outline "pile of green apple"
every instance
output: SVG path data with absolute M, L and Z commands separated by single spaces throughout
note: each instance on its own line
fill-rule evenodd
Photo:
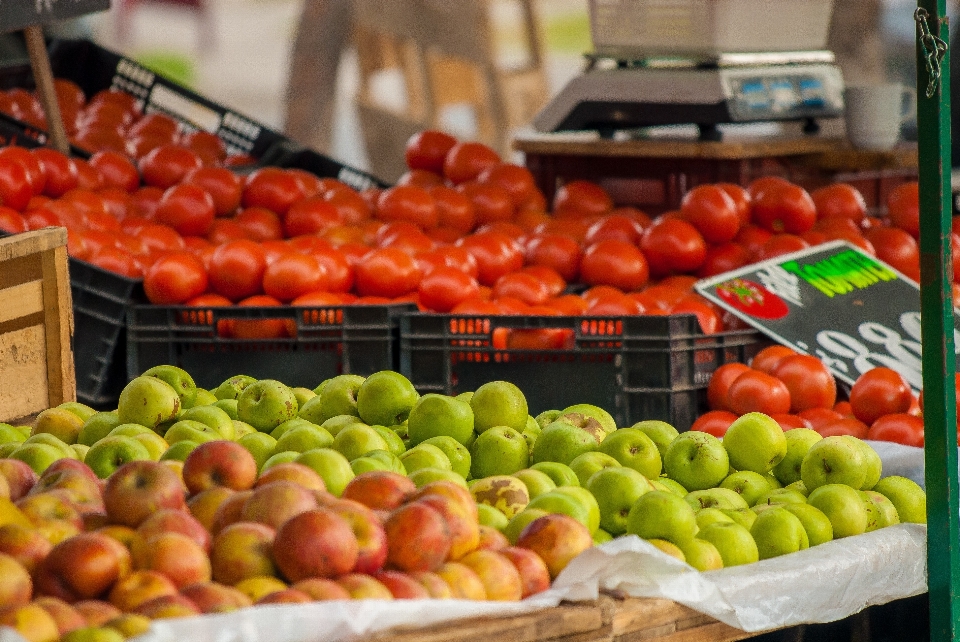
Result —
M 381 470 L 407 475 L 417 487 L 443 479 L 469 488 L 479 506 L 480 523 L 498 529 L 513 543 L 528 524 L 545 514 L 566 514 L 586 526 L 597 544 L 625 534 L 636 534 L 701 570 L 743 564 L 800 550 L 832 539 L 860 534 L 901 522 L 926 522 L 925 495 L 920 487 L 904 477 L 881 478 L 881 459 L 864 441 L 848 436 L 823 438 L 811 429 L 782 430 L 777 422 L 760 412 L 744 415 L 731 425 L 722 441 L 704 432 L 679 433 L 667 423 L 649 420 L 619 430 L 612 416 L 597 406 L 580 404 L 531 416 L 522 390 L 507 381 L 493 381 L 461 395 L 420 394 L 402 374 L 386 370 L 369 376 L 337 375 L 312 390 L 288 387 L 278 381 L 234 376 L 212 390 L 197 388 L 189 374 L 173 366 L 157 366 L 131 381 L 121 394 L 117 411 L 97 412 L 73 402 L 41 413 L 29 436 L 16 427 L 0 427 L 0 455 L 20 459 L 39 473 L 62 456 L 82 459 L 100 478 L 107 478 L 125 462 L 148 459 L 181 462 L 202 442 L 234 440 L 252 454 L 261 474 L 279 464 L 293 462 L 306 465 L 322 477 L 328 491 L 338 496 L 358 473 Z

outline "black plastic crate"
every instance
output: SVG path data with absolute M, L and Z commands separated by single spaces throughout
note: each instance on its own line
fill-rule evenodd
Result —
M 399 316 L 412 308 L 407 304 L 392 305 L 358 305 L 307 307 L 224 307 L 208 308 L 142 305 L 129 308 L 127 319 L 127 376 L 133 378 L 154 365 L 171 364 L 188 370 L 200 387 L 212 388 L 233 375 L 244 374 L 258 378 L 278 379 L 291 386 L 315 387 L 326 378 L 346 373 L 368 375 L 381 370 L 395 369 L 399 353 Z M 271 339 L 240 339 L 221 336 L 217 331 L 223 323 L 259 319 L 279 319 L 296 331 L 294 337 Z
M 685 431 L 705 408 L 707 386 L 711 375 L 721 364 L 747 361 L 761 345 L 761 335 L 753 330 L 727 332 L 710 335 L 701 334 L 695 315 L 607 317 L 479 316 L 411 313 L 401 317 L 400 372 L 407 376 L 421 393 L 435 392 L 451 394 L 472 390 L 491 380 L 510 380 L 524 391 L 532 414 L 580 403 L 591 403 L 610 411 L 620 427 L 650 418 L 666 421 Z M 518 349 L 504 346 L 503 332 L 532 331 L 555 328 L 567 333 L 568 349 Z

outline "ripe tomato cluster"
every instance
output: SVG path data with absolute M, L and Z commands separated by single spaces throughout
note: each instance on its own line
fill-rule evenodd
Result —
M 154 149 L 163 145 L 180 144 L 203 158 L 206 164 L 242 165 L 254 161 L 247 155 L 228 155 L 224 142 L 214 134 L 202 131 L 182 132 L 177 121 L 161 113 L 143 114 L 134 95 L 114 89 L 100 91 L 89 99 L 77 84 L 65 79 L 54 79 L 54 85 L 65 128 L 72 144 L 89 152 L 111 151 L 126 155 L 134 159 L 140 159 Z M 43 130 L 48 130 L 46 117 L 37 93 L 18 88 L 0 91 L 0 112 Z
M 837 382 L 823 362 L 815 356 L 799 354 L 789 347 L 774 345 L 760 351 L 749 365 L 732 363 L 721 366 L 713 374 L 707 392 L 709 411 L 700 417 L 691 427 L 721 437 L 737 417 L 750 412 L 762 412 L 771 416 L 786 430 L 797 428 L 811 428 L 824 436 L 851 435 L 861 439 L 896 442 L 905 445 L 923 447 L 924 431 L 920 400 L 914 396 L 909 386 L 900 374 L 889 368 L 877 367 L 861 375 L 852 387 L 847 401 L 837 401 Z

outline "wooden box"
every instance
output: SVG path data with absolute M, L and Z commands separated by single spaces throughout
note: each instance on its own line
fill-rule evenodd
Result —
M 15 421 L 76 398 L 75 376 L 72 349 L 72 309 L 66 250 L 67 234 L 65 228 L 46 228 L 0 239 L 0 422 Z

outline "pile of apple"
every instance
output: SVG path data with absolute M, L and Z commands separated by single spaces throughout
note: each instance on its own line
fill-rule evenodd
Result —
M 740 363 L 725 364 L 714 372 L 708 385 L 708 404 L 711 410 L 698 418 L 691 428 L 722 437 L 727 429 L 738 417 L 751 412 L 762 412 L 771 416 L 786 430 L 797 428 L 812 428 L 823 436 L 848 435 L 867 440 L 890 441 L 910 446 L 924 447 L 924 428 L 922 416 L 922 395 L 918 399 L 903 376 L 891 368 L 875 367 L 859 376 L 850 391 L 849 400 L 839 400 L 836 380 L 824 363 L 816 356 L 799 354 L 787 346 L 773 345 L 760 351 L 748 366 Z

